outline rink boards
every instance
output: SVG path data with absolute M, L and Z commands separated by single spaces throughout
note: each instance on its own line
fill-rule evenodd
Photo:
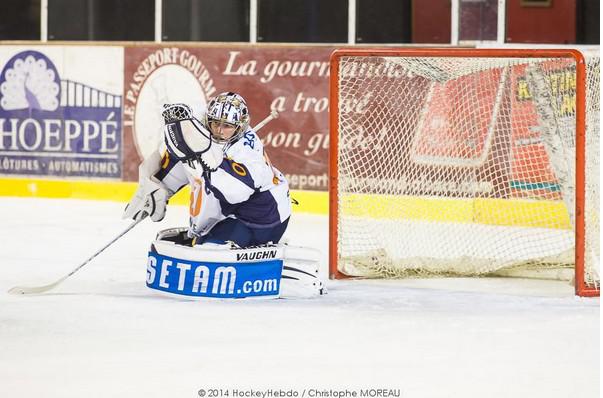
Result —
M 476 223 L 488 225 L 519 226 L 527 226 L 560 229 L 571 229 L 568 211 L 562 201 L 512 199 L 448 199 L 424 197 L 355 194 L 347 196 L 346 200 L 351 207 L 346 214 L 353 216 L 365 216 L 378 219 L 397 218 L 431 221 L 461 223 Z M 128 202 L 136 189 L 137 183 L 78 180 L 64 181 L 58 180 L 6 178 L 0 180 L 0 196 L 63 198 L 121 201 Z M 321 214 L 328 214 L 328 192 L 291 190 L 291 195 L 299 204 L 293 205 L 294 212 Z M 185 188 L 170 200 L 170 204 L 188 205 L 189 197 L 189 189 Z
M 366 217 L 376 219 L 397 219 L 452 223 L 466 223 L 503 226 L 516 226 L 561 229 L 571 229 L 569 214 L 563 201 L 519 199 L 473 198 L 450 198 L 419 196 L 406 196 L 355 194 L 348 194 L 339 199 L 339 213 L 354 217 Z
M 0 196 L 56 198 L 66 198 L 92 200 L 105 200 L 127 202 L 132 198 L 138 183 L 126 182 L 89 181 L 89 179 L 73 180 L 54 180 L 19 178 L 0 178 Z M 300 204 L 293 205 L 293 211 L 317 214 L 328 214 L 328 197 L 326 192 L 292 190 L 290 196 Z M 186 187 L 170 200 L 170 204 L 183 205 L 189 206 L 190 189 Z

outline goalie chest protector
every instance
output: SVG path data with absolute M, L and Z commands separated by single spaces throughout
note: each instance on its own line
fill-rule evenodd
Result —
M 160 231 L 148 254 L 146 278 L 147 287 L 169 295 L 176 295 L 191 298 L 249 298 L 310 297 L 324 294 L 323 285 L 318 276 L 319 252 L 313 249 L 280 244 L 259 246 L 245 249 L 231 248 L 226 245 L 210 245 L 185 246 L 165 239 L 177 234 L 186 229 L 179 228 Z

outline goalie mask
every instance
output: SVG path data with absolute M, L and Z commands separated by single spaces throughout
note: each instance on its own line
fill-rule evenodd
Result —
M 162 115 L 165 121 L 164 136 L 166 145 L 170 156 L 181 161 L 190 162 L 200 159 L 201 155 L 209 150 L 212 144 L 210 132 L 204 127 L 200 121 L 193 117 L 191 110 L 186 104 L 170 104 L 165 106 Z
M 236 141 L 245 133 L 249 126 L 250 119 L 246 103 L 241 95 L 231 92 L 220 93 L 210 101 L 207 110 L 205 123 L 211 133 L 212 139 L 219 143 L 227 143 Z

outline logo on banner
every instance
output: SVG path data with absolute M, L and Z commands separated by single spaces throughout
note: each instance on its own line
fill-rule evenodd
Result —
M 237 298 L 267 296 L 278 296 L 283 265 L 283 261 L 275 259 L 250 263 L 220 263 L 187 261 L 150 252 L 148 258 L 146 283 L 149 288 L 179 295 L 202 297 L 225 298 Z
M 161 115 L 163 104 L 184 103 L 190 106 L 195 117 L 200 117 L 206 108 L 207 100 L 217 92 L 208 68 L 197 56 L 186 49 L 174 48 L 160 48 L 150 53 L 137 65 L 135 70 L 126 82 L 124 113 L 124 125 L 132 127 L 136 148 L 141 158 L 146 158 L 156 149 L 159 142 L 162 138 L 164 121 Z
M 50 58 L 38 51 L 22 51 L 10 58 L 3 67 L 0 76 L 0 174 L 70 176 L 113 178 L 121 178 L 121 96 L 99 90 L 89 85 L 62 77 Z

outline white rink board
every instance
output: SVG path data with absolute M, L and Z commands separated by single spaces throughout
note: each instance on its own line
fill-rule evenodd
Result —
M 120 219 L 123 203 L 65 200 L 0 198 L 0 383 L 3 397 L 196 397 L 199 388 L 294 388 L 300 390 L 314 388 L 400 388 L 404 398 L 433 397 L 599 397 L 599 298 L 576 298 L 567 282 L 508 279 L 448 279 L 389 281 L 328 281 L 329 295 L 309 300 L 231 301 L 187 301 L 161 297 L 145 287 L 146 251 L 157 230 L 185 224 L 186 207 L 171 207 L 163 223 L 143 223 L 50 294 L 28 297 L 11 296 L 5 292 L 14 285 L 48 283 L 64 275 L 126 227 L 129 222 Z M 287 236 L 292 244 L 315 246 L 324 252 L 323 276 L 327 276 L 327 217 L 294 214 Z

